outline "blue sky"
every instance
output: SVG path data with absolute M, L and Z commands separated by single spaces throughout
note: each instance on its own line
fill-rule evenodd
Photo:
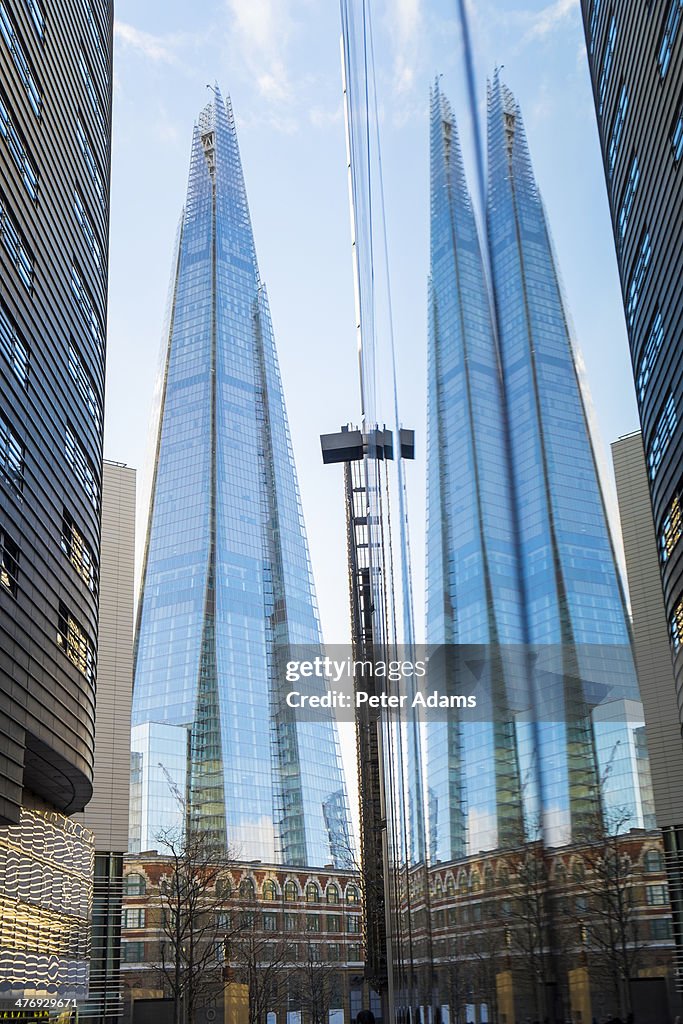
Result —
M 214 80 L 233 100 L 261 271 L 268 287 L 326 641 L 343 643 L 349 635 L 341 472 L 321 465 L 318 436 L 358 416 L 358 388 L 339 49 L 339 14 L 336 0 L 163 0 L 117 0 L 116 27 L 108 370 L 105 455 L 143 469 L 174 235 L 185 192 L 192 126 Z M 486 76 L 497 62 L 522 105 L 537 179 L 545 200 L 577 341 L 585 363 L 603 447 L 638 424 L 605 189 L 577 0 L 478 0 L 470 3 L 479 88 L 483 105 Z M 428 265 L 428 90 L 436 72 L 459 117 L 463 147 L 471 152 L 455 0 L 375 0 L 375 38 L 400 396 L 403 422 L 416 428 L 418 457 L 409 471 L 417 619 L 421 621 L 424 566 L 424 463 L 426 376 L 426 280 Z

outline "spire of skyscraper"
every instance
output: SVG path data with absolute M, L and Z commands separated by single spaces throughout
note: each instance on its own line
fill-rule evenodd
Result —
M 241 858 L 301 865 L 346 865 L 351 855 L 347 799 L 333 718 L 301 721 L 281 697 L 282 665 L 291 644 L 320 644 L 320 630 L 297 481 L 266 292 L 259 273 L 232 110 L 217 88 L 194 129 L 188 188 L 174 267 L 155 464 L 137 629 L 134 704 L 133 844 L 139 849 L 157 845 L 162 828 L 182 818 L 181 805 L 193 827 L 203 829 Z

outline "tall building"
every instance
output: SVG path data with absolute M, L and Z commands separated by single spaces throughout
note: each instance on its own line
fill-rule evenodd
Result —
M 102 1024 L 123 1014 L 123 1002 L 120 961 L 123 858 L 128 849 L 130 730 L 133 672 L 133 647 L 136 472 L 122 463 L 105 461 L 103 467 L 102 494 L 102 521 L 99 582 L 99 623 L 95 755 L 92 799 L 79 819 L 94 835 L 94 870 L 89 991 L 87 1002 L 79 1006 L 79 1017 Z
M 680 270 L 683 257 L 681 161 L 683 157 L 683 8 L 678 0 L 665 0 L 658 4 L 614 4 L 599 0 L 582 0 L 584 27 L 633 368 L 674 670 L 679 722 L 683 723 L 683 530 L 680 502 L 683 483 L 683 391 L 680 351 L 680 333 L 683 286 Z M 683 963 L 683 894 L 678 880 L 683 864 L 683 815 L 664 820 L 659 814 L 670 862 L 682 967 Z M 666 803 L 665 809 L 678 813 L 675 805 Z
M 284 664 L 293 645 L 319 645 L 320 632 L 303 519 L 266 292 L 259 273 L 232 110 L 217 89 L 194 129 L 187 197 L 175 255 L 154 475 L 136 637 L 133 715 L 132 844 L 135 850 L 159 848 L 164 827 L 183 824 L 183 816 L 243 858 L 299 865 L 344 865 L 351 856 L 348 807 L 333 717 L 304 722 L 284 701 Z
M 112 4 L 103 0 L 76 0 L 66 6 L 53 0 L 1 0 L 0 5 L 0 633 L 0 917 L 0 995 L 53 992 L 82 999 L 87 987 L 88 918 L 92 881 L 92 836 L 67 816 L 84 808 L 92 793 L 102 461 L 102 410 L 105 356 L 111 103 Z M 44 882 L 32 884 L 37 872 Z
M 491 313 L 486 275 L 452 113 L 437 83 L 432 96 L 431 152 L 432 166 L 428 478 L 428 640 L 431 644 L 474 645 L 483 656 L 479 686 L 491 711 L 482 721 L 452 720 L 427 724 L 430 849 L 432 860 L 447 860 L 537 839 L 554 848 L 586 837 L 600 806 L 607 817 L 625 815 L 620 829 L 654 826 L 642 714 L 625 603 L 616 565 L 547 224 L 530 160 L 519 106 L 496 72 L 489 89 L 487 229 L 495 316 Z

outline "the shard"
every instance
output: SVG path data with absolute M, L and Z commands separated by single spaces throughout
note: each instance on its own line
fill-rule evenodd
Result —
M 349 813 L 334 719 L 303 720 L 283 701 L 283 662 L 292 646 L 320 644 L 318 614 L 282 388 L 266 292 L 259 273 L 232 108 L 216 89 L 194 128 L 188 188 L 173 267 L 148 528 L 136 638 L 131 825 L 133 849 L 156 848 L 165 829 L 174 825 L 203 829 L 240 859 L 313 866 L 348 866 L 351 856 Z

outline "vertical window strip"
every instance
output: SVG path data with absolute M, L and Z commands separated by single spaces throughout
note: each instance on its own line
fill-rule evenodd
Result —
M 596 30 L 601 6 L 601 0 L 593 0 L 589 26 L 590 42 L 590 54 L 594 52 Z
M 104 340 L 103 331 L 95 310 L 92 300 L 86 288 L 81 275 L 76 266 L 72 264 L 72 275 L 71 279 L 72 291 L 76 300 L 78 309 L 100 354 L 104 353 Z
M 22 46 L 17 32 L 10 18 L 7 6 L 4 0 L 0 0 L 0 32 L 9 50 L 22 82 L 26 90 L 30 104 L 36 116 L 40 118 L 42 109 L 42 96 L 36 80 Z
M 6 201 L 0 195 L 0 236 L 13 264 L 17 270 L 22 281 L 28 290 L 32 290 L 34 269 L 33 258 L 22 240 L 18 229 L 7 207 Z
M 619 237 L 621 242 L 623 242 L 628 222 L 631 212 L 640 178 L 640 173 L 637 156 L 635 156 L 632 163 L 624 197 L 619 216 Z
M 65 453 L 68 463 L 72 469 L 75 476 L 96 511 L 99 511 L 99 492 L 94 469 L 78 440 L 71 425 L 67 424 L 65 436 Z
M 70 514 L 64 508 L 62 522 L 61 548 L 78 574 L 92 592 L 96 594 L 97 584 L 97 573 L 95 557 L 90 547 L 80 531 L 76 526 Z
M 613 13 L 610 22 L 605 50 L 603 58 L 599 82 L 599 113 L 602 114 L 605 96 L 611 68 L 615 47 L 617 31 L 616 19 Z
M 674 497 L 664 518 L 660 535 L 660 552 L 662 561 L 666 562 L 683 534 L 683 511 L 681 505 L 681 498 L 678 492 Z
M 101 409 L 93 383 L 74 342 L 70 339 L 69 343 L 68 366 L 70 374 L 75 384 L 79 394 L 98 431 L 100 430 L 102 418 Z
M 637 262 L 633 272 L 629 293 L 627 308 L 627 314 L 629 326 L 633 326 L 635 315 L 638 305 L 642 288 L 651 257 L 651 248 L 649 232 L 646 231 L 641 243 L 641 247 Z
M 19 573 L 19 562 L 20 554 L 18 545 L 11 540 L 4 530 L 0 530 L 0 586 L 14 596 L 17 594 Z
M 0 348 L 15 374 L 24 387 L 28 385 L 29 363 L 29 355 L 27 347 L 19 333 L 14 322 L 2 303 L 0 301 Z
M 628 94 L 625 84 L 623 84 L 620 93 L 609 145 L 608 154 L 608 165 L 610 177 L 613 175 L 619 146 L 628 106 Z
M 671 0 L 660 47 L 658 58 L 660 74 L 662 78 L 666 75 L 670 64 L 673 48 L 677 35 L 683 12 L 683 0 Z
M 68 608 L 60 600 L 59 607 L 57 638 L 57 645 L 77 669 L 89 681 L 93 681 L 95 662 L 93 646 L 87 634 L 81 625 L 71 614 Z
M 79 65 L 82 77 L 97 123 L 102 135 L 106 134 L 105 118 L 101 106 L 87 58 L 82 46 L 79 53 Z
M 655 316 L 641 360 L 637 383 L 638 396 L 641 402 L 644 400 L 646 388 L 652 373 L 656 359 L 664 338 L 663 319 L 659 309 Z
M 20 173 L 24 184 L 30 197 L 36 201 L 38 196 L 38 173 L 15 126 L 4 97 L 0 93 L 0 134 L 4 137 L 13 159 Z
M 677 414 L 673 395 L 670 394 L 663 411 L 658 421 L 650 447 L 648 462 L 650 480 L 652 481 L 663 458 L 677 424 Z
M 106 197 L 103 178 L 98 165 L 93 149 L 82 122 L 80 116 L 77 118 L 76 133 L 79 147 L 83 156 L 101 206 L 104 212 L 106 204 Z
M 28 9 L 37 34 L 40 40 L 44 41 L 45 25 L 45 17 L 41 6 L 38 0 L 25 0 Z
M 106 57 L 104 44 L 100 28 L 93 7 L 92 2 L 88 2 L 87 13 L 88 22 L 92 39 L 95 45 L 95 50 L 104 70 L 106 63 Z
M 24 462 L 25 458 L 24 447 L 3 416 L 0 413 L 0 473 L 17 491 L 21 491 L 23 484 Z
M 102 275 L 104 268 L 104 264 L 102 250 L 93 224 L 88 214 L 82 197 L 77 189 L 74 193 L 74 207 L 76 218 L 83 231 L 87 246 L 92 256 L 98 270 Z
M 679 108 L 676 121 L 671 136 L 671 142 L 675 161 L 678 163 L 683 155 L 683 102 Z
M 671 620 L 670 625 L 671 633 L 674 649 L 678 650 L 683 639 L 683 596 L 676 605 Z

